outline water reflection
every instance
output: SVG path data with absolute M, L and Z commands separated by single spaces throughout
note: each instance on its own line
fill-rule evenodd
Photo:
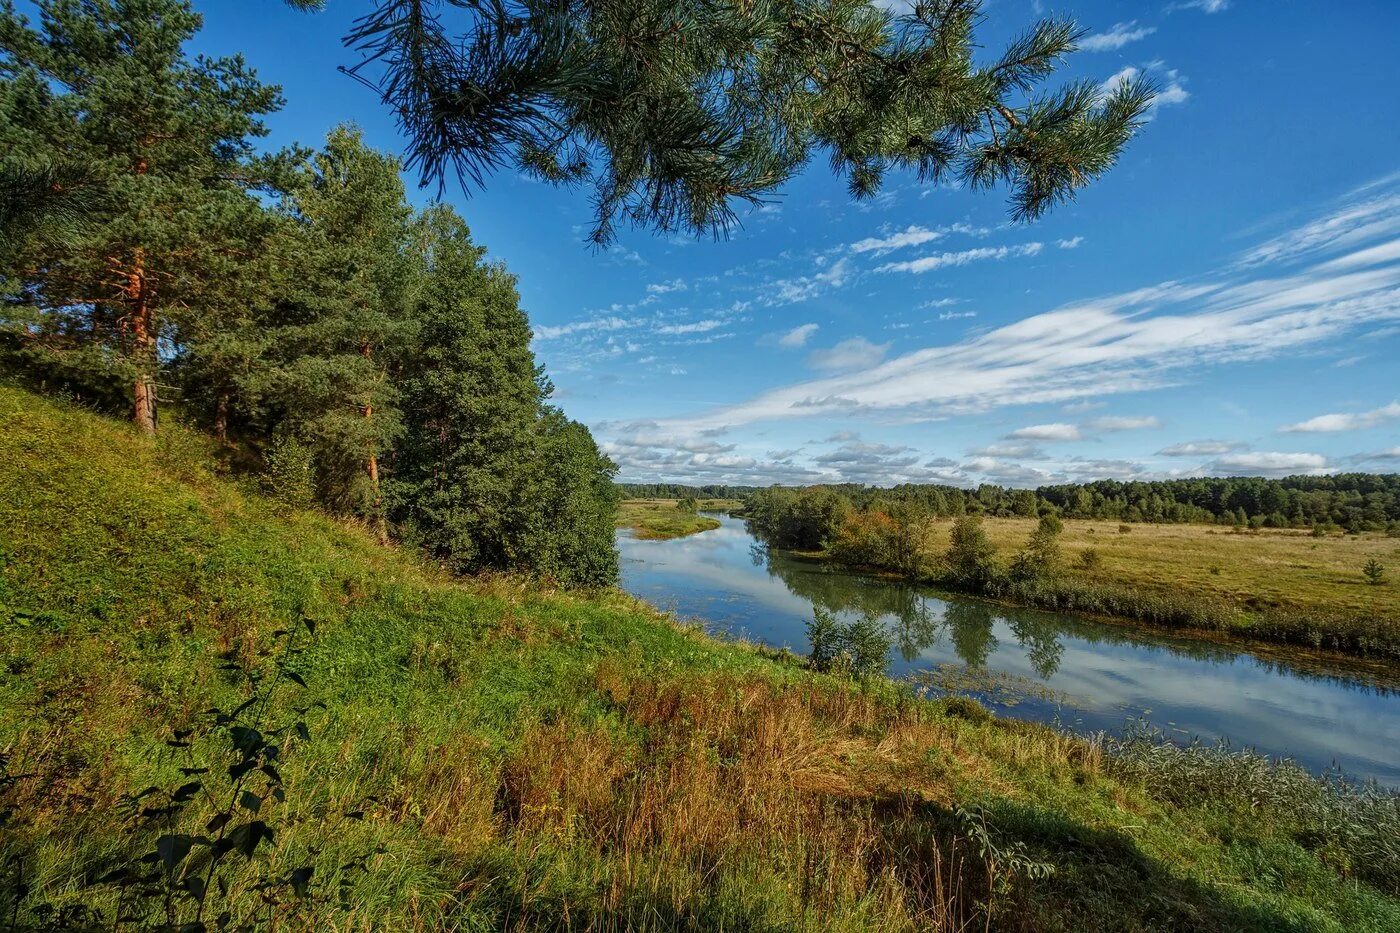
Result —
M 738 520 L 720 515 L 721 529 L 674 541 L 642 542 L 621 535 L 624 587 L 654 604 L 703 621 L 712 629 L 806 652 L 805 626 L 816 605 L 848 621 L 861 616 L 883 619 L 893 638 L 891 673 L 896 676 L 936 674 L 1018 717 L 1067 722 L 1086 730 L 1121 728 L 1126 718 L 1143 716 L 1181 738 L 1225 739 L 1273 754 L 1287 754 L 1318 770 L 1338 762 L 1349 772 L 1400 785 L 1400 697 L 1348 671 L 1255 657 L 1225 645 L 1178 638 L 1063 614 L 1010 608 L 937 594 L 890 580 L 851 574 L 758 544 Z M 1006 683 L 1031 684 L 1012 699 Z

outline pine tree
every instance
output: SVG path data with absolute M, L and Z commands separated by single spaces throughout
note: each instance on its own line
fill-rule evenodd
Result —
M 402 429 L 397 408 L 396 355 L 413 340 L 408 305 L 415 283 L 415 265 L 407 246 L 411 214 L 396 160 L 365 147 L 358 129 L 340 126 L 330 134 L 325 146 L 291 186 L 285 205 L 292 221 L 278 244 L 278 261 L 284 271 L 283 291 L 265 328 L 266 348 L 277 362 L 261 376 L 259 390 L 270 421 L 277 422 L 313 449 L 322 503 L 335 510 L 367 517 L 382 539 L 387 537 L 381 486 L 381 459 Z
M 12 305 L 6 321 L 25 352 L 91 386 L 125 384 L 135 423 L 148 434 L 157 429 L 157 377 L 166 361 L 198 330 L 201 315 L 214 314 L 244 280 L 239 267 L 257 248 L 247 237 L 259 229 L 260 204 L 249 192 L 267 183 L 284 159 L 255 156 L 249 139 L 265 134 L 260 118 L 280 107 L 279 89 L 261 84 L 240 57 L 187 59 L 182 46 L 199 29 L 200 17 L 182 0 L 39 0 L 40 23 L 36 28 L 7 1 L 0 11 L 0 152 L 11 177 L 41 174 L 55 166 L 81 166 L 85 185 L 101 193 L 101 206 L 60 242 L 38 237 L 11 258 L 12 274 L 25 284 L 26 305 Z
M 1042 20 L 985 64 L 975 60 L 980 0 L 920 0 L 908 15 L 896 15 L 866 0 L 795 0 L 719 4 L 706 0 L 589 0 L 579 3 L 478 4 L 444 0 L 379 0 L 375 11 L 359 19 L 346 41 L 364 57 L 349 70 L 375 88 L 396 111 L 409 142 L 408 164 L 439 184 L 451 172 L 477 185 L 492 170 L 511 165 L 554 184 L 593 183 L 596 218 L 591 240 L 606 245 L 621 222 L 661 231 L 720 233 L 735 220 L 734 204 L 762 202 L 819 153 L 826 156 L 857 198 L 874 196 L 889 172 L 908 169 L 930 184 L 956 180 L 975 188 L 1009 185 L 1014 218 L 1034 218 L 1105 173 L 1141 123 L 1154 91 L 1146 81 L 1129 81 L 1107 94 L 1090 80 L 1047 91 L 1041 87 L 1084 34 L 1069 19 Z
M 431 208 L 419 221 L 413 238 L 424 266 L 412 314 L 417 328 L 414 348 L 406 355 L 402 388 L 403 435 L 395 450 L 395 477 L 390 487 L 391 513 L 405 535 L 454 569 L 505 568 L 514 563 L 511 544 L 518 490 L 535 457 L 535 429 L 542 401 L 528 320 L 520 307 L 514 279 L 502 266 L 483 263 L 484 250 L 472 243 L 466 224 L 447 206 Z

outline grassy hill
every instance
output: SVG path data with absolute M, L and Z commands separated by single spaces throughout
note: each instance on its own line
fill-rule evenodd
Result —
M 235 921 L 260 911 L 282 929 L 716 928 L 749 930 L 1116 929 L 1394 930 L 1400 927 L 1400 813 L 1392 796 L 1342 791 L 1254 759 L 1133 744 L 1118 749 L 991 717 L 967 701 L 922 701 L 885 682 L 860 685 L 809 673 L 795 660 L 709 639 L 618 593 L 561 593 L 512 579 L 450 580 L 403 551 L 379 547 L 355 528 L 263 498 L 251 483 L 219 475 L 205 439 L 172 427 L 151 443 L 122 425 L 15 389 L 0 390 L 0 710 L 0 749 L 12 780 L 0 782 L 10 817 L 0 838 L 0 916 L 41 926 L 43 905 L 115 909 L 115 888 L 93 880 L 149 849 L 155 831 L 133 830 L 122 796 L 147 787 L 180 785 L 189 760 L 217 761 L 221 733 L 200 731 L 209 707 L 234 708 L 249 695 L 235 668 L 274 669 L 282 632 L 314 619 L 315 635 L 284 662 L 306 688 L 279 679 L 265 721 L 305 720 L 309 738 L 280 740 L 277 768 L 286 800 L 268 797 L 255 815 L 276 833 L 250 860 L 233 859 L 226 904 Z M 288 897 L 261 908 L 257 880 L 314 864 L 307 902 Z M 195 797 L 174 828 L 204 833 L 211 810 Z M 190 749 L 168 746 L 174 730 L 196 729 Z

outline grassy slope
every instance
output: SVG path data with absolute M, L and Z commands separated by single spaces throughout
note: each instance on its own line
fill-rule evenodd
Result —
M 661 540 L 682 537 L 720 527 L 720 523 L 712 517 L 695 514 L 686 514 L 676 509 L 676 500 L 649 499 L 645 500 L 625 500 L 620 503 L 616 524 L 620 528 L 630 528 L 636 537 L 645 540 Z M 724 500 L 706 500 L 700 508 L 711 508 L 717 503 L 725 505 Z
M 286 865 L 319 845 L 318 865 L 384 845 L 345 911 L 305 922 L 316 929 L 691 926 L 755 929 L 932 929 L 975 913 L 976 900 L 992 902 L 996 929 L 1397 929 L 1400 901 L 1344 874 L 1347 853 L 1299 828 L 1290 809 L 1208 802 L 1177 807 L 1151 797 L 1145 781 L 1117 778 L 1094 746 L 1021 723 L 989 721 L 959 705 L 912 701 L 883 685 L 863 691 L 701 636 L 618 594 L 568 595 L 501 580 L 455 583 L 331 520 L 281 509 L 207 472 L 203 441 L 172 429 L 153 446 L 119 425 L 0 387 L 0 455 L 9 468 L 0 490 L 0 745 L 33 778 L 18 785 L 18 827 L 0 843 L 9 855 L 24 849 L 42 895 L 63 899 L 76 870 L 121 847 L 111 810 L 117 795 L 170 773 L 158 754 L 167 729 L 236 694 L 214 667 L 217 649 L 250 650 L 303 610 L 321 620 L 306 679 L 327 710 L 312 722 L 313 738 L 285 761 L 289 801 L 272 811 Z M 992 866 L 956 839 L 966 834 L 951 806 L 980 803 L 1001 858 Z M 324 815 L 372 797 L 365 821 L 329 828 Z M 1034 881 L 1015 868 L 1017 844 L 1027 858 L 1055 865 L 1053 877 Z

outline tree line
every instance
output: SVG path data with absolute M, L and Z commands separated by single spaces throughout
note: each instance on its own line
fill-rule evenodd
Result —
M 851 514 L 892 514 L 913 507 L 932 517 L 983 515 L 991 517 L 1034 517 L 1051 513 L 1067 518 L 1159 523 L 1210 523 L 1246 527 L 1340 529 L 1350 532 L 1373 531 L 1400 532 L 1400 474 L 1349 473 L 1325 476 L 1201 478 L 1144 482 L 1099 481 L 1018 490 L 985 483 L 973 489 L 931 484 L 908 484 L 887 488 L 839 484 L 801 488 L 772 487 L 743 494 L 749 519 L 769 539 L 782 546 L 809 549 L 824 548 L 842 519 Z
M 0 169 L 9 177 L 44 179 L 50 193 L 81 205 L 60 222 L 8 226 L 0 246 L 0 365 L 10 377 L 108 411 L 126 410 L 139 431 L 154 435 L 171 411 L 215 435 L 232 467 L 258 472 L 275 495 L 363 520 L 379 537 L 416 544 L 452 570 L 517 569 L 541 573 L 568 583 L 607 583 L 615 579 L 613 468 L 587 430 L 549 403 L 552 386 L 530 350 L 531 331 L 512 274 L 475 243 L 465 222 L 447 205 L 411 208 L 397 159 L 369 148 L 353 126 L 336 127 L 318 149 L 260 150 L 266 118 L 283 104 L 279 88 L 261 83 L 241 57 L 189 57 L 183 49 L 202 23 L 184 0 L 41 0 L 37 25 L 6 4 L 0 10 Z

